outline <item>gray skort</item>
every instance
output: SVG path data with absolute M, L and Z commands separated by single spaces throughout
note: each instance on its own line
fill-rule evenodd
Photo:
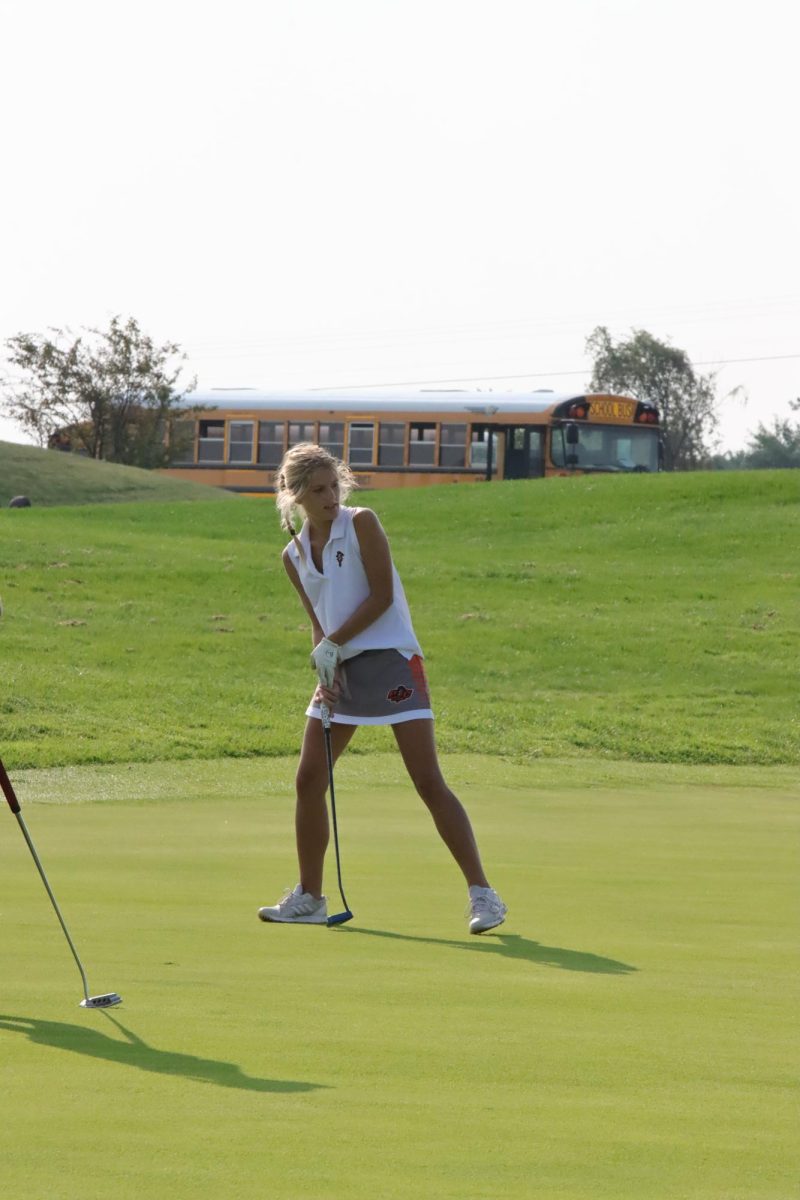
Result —
M 343 691 L 331 718 L 334 723 L 357 725 L 386 725 L 433 717 L 422 658 L 415 655 L 409 660 L 392 648 L 366 651 L 345 661 L 340 668 Z M 314 704 L 313 699 L 306 711 L 306 716 L 321 719 L 320 707 Z

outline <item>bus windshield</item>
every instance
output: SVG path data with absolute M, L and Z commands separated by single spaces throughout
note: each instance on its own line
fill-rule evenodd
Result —
M 635 428 L 616 426 L 586 425 L 574 423 L 571 427 L 578 430 L 578 442 L 571 445 L 567 439 L 567 426 L 554 427 L 552 431 L 551 457 L 555 467 L 612 472 L 657 472 L 659 468 L 659 434 L 655 428 Z

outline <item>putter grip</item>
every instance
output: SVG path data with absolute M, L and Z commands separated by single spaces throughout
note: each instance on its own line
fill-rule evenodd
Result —
M 18 802 L 12 785 L 1 760 L 0 761 L 0 786 L 10 807 L 12 812 L 16 814 L 20 812 L 20 806 Z

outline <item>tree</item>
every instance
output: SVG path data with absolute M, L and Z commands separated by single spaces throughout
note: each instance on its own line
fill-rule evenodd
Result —
M 5 412 L 35 436 L 42 447 L 59 443 L 71 449 L 79 449 L 94 458 L 150 468 L 166 465 L 181 448 L 176 431 L 177 420 L 191 416 L 195 410 L 188 410 L 179 403 L 195 382 L 180 390 L 177 385 L 185 356 L 173 341 L 159 346 L 141 330 L 135 319 L 112 318 L 108 330 L 83 329 L 83 336 L 75 336 L 68 330 L 50 329 L 48 335 L 20 333 L 6 341 L 9 361 L 23 373 L 18 380 L 3 379 L 0 394 Z
M 772 427 L 768 428 L 760 422 L 747 447 L 747 466 L 755 468 L 800 468 L 800 424 L 775 418 Z M 793 411 L 800 412 L 800 399 L 790 402 L 790 407 Z
M 733 451 L 725 451 L 712 454 L 705 465 L 712 470 L 747 470 L 751 465 L 747 451 L 743 449 Z
M 587 340 L 586 348 L 595 357 L 590 388 L 594 391 L 627 394 L 657 406 L 661 416 L 665 467 L 670 470 L 696 469 L 706 463 L 710 450 L 708 441 L 718 425 L 714 375 L 703 376 L 696 373 L 686 353 L 656 338 L 645 330 L 633 330 L 631 339 L 614 344 L 607 328 L 599 325 Z

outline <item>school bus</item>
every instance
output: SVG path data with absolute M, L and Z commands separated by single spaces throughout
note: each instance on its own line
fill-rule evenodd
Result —
M 341 392 L 267 393 L 243 389 L 192 393 L 183 402 L 194 411 L 175 426 L 176 446 L 183 447 L 165 473 L 252 495 L 273 493 L 276 469 L 286 449 L 302 442 L 317 443 L 348 463 L 362 488 L 377 488 L 570 475 L 594 472 L 655 472 L 660 466 L 659 413 L 652 405 L 624 396 L 600 394 L 563 394 L 541 391 L 527 395 L 472 392 L 345 393 Z

